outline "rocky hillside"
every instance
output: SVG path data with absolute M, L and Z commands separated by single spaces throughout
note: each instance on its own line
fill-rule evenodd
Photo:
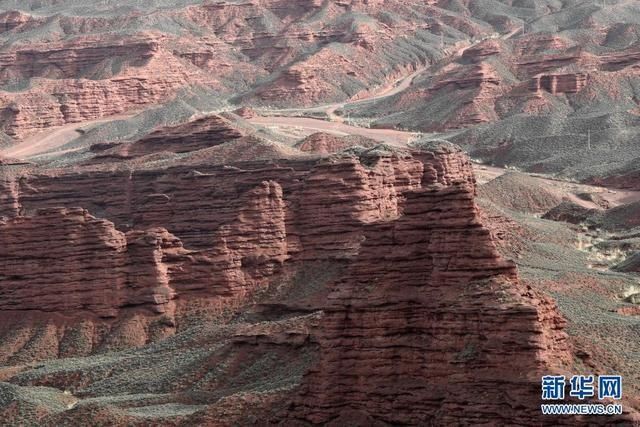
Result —
M 384 0 L 156 0 L 150 1 L 0 0 L 0 424 L 33 426 L 84 425 L 149 426 L 327 425 L 332 426 L 449 425 L 630 425 L 640 422 L 638 356 L 640 193 L 636 137 L 639 6 L 630 1 Z M 541 375 L 624 374 L 623 414 L 613 417 L 545 417 L 539 412 Z
M 241 399 L 246 408 L 236 415 L 240 418 L 257 411 L 274 419 L 294 417 L 316 423 L 338 417 L 347 423 L 352 417 L 410 423 L 433 418 L 441 395 L 462 419 L 491 420 L 493 411 L 513 403 L 496 399 L 496 409 L 470 414 L 460 410 L 459 389 L 476 396 L 492 385 L 487 376 L 464 376 L 465 381 L 435 386 L 443 375 L 490 370 L 506 375 L 502 366 L 517 357 L 532 364 L 527 378 L 520 378 L 521 366 L 506 377 L 518 384 L 530 380 L 517 399 L 526 406 L 535 387 L 535 373 L 566 369 L 572 363 L 561 317 L 550 301 L 520 284 L 514 265 L 500 258 L 474 204 L 475 182 L 468 159 L 459 151 L 446 145 L 435 149 L 362 157 L 340 155 L 316 160 L 287 160 L 120 172 L 90 171 L 91 165 L 71 171 L 15 171 L 5 177 L 5 187 L 12 196 L 4 200 L 2 229 L 7 241 L 0 253 L 3 332 L 3 378 L 8 381 L 20 407 L 32 405 L 26 397 L 47 386 L 53 400 L 39 398 L 38 418 L 26 409 L 19 411 L 22 420 L 54 421 L 116 416 L 134 424 L 151 415 L 157 423 L 206 419 L 231 400 Z M 158 383 L 136 398 L 110 402 L 106 395 L 136 392 L 141 387 L 114 383 L 100 371 L 140 346 L 141 356 L 149 345 L 157 346 L 156 359 L 164 360 L 176 351 L 197 352 L 199 363 L 171 367 L 183 380 Z M 262 384 L 261 375 L 249 374 L 280 352 L 288 352 L 289 363 L 301 370 L 277 374 L 285 388 Z M 414 398 L 388 413 L 386 402 L 397 401 L 409 379 L 420 378 Z M 376 371 L 375 382 L 348 385 L 354 368 L 339 362 L 355 358 L 362 376 Z M 407 377 L 380 395 L 389 367 Z M 120 366 L 126 375 L 140 375 L 151 360 L 142 355 L 137 367 Z M 71 390 L 72 412 L 55 408 L 63 390 Z M 216 359 L 233 365 L 212 376 Z M 342 348 L 345 333 L 361 344 Z M 367 346 L 389 348 L 370 358 Z M 435 359 L 426 365 L 416 361 L 432 353 Z M 291 400 L 296 410 L 282 412 L 281 406 Z M 408 343 L 429 336 L 418 348 Z M 482 323 L 482 335 L 468 334 Z M 250 359 L 238 359 L 248 345 Z M 14 410 L 11 405 L 2 407 L 5 415 Z M 41 361 L 43 368 L 32 368 L 33 361 Z M 500 351 L 508 343 L 511 353 Z M 143 385 L 155 378 L 144 376 Z M 202 343 L 192 343 L 194 333 Z

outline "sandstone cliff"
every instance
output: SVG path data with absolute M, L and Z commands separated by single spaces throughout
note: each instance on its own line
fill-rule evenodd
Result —
M 170 253 L 175 257 L 183 251 L 180 242 L 164 230 L 152 230 L 145 232 L 133 232 L 127 235 L 116 230 L 112 222 L 94 218 L 82 209 L 49 208 L 38 210 L 33 217 L 19 217 L 0 223 L 3 237 L 3 246 L 0 252 L 0 275 L 1 311 L 33 310 L 55 312 L 89 311 L 104 317 L 116 317 L 118 308 L 135 305 L 144 305 L 157 312 L 165 312 L 174 294 L 168 285 L 167 268 L 162 259 Z
M 405 192 L 435 183 L 446 185 L 456 182 L 474 183 L 470 166 L 459 150 L 448 148 L 434 151 L 414 151 L 382 156 L 368 153 L 365 157 L 337 157 L 328 159 L 242 163 L 232 167 L 208 166 L 136 171 L 57 171 L 36 175 L 29 173 L 4 176 L 0 211 L 5 218 L 2 227 L 8 243 L 1 253 L 5 295 L 2 310 L 42 310 L 52 312 L 91 312 L 101 316 L 115 316 L 121 307 L 144 306 L 156 312 L 172 311 L 175 294 L 187 298 L 190 292 L 200 292 L 215 298 L 242 298 L 280 272 L 288 261 L 348 260 L 358 254 L 366 224 L 392 220 L 404 214 Z M 50 240 L 56 242 L 58 249 L 52 252 L 45 248 Z
M 514 265 L 501 259 L 494 247 L 489 232 L 479 222 L 471 188 L 460 183 L 447 187 L 437 186 L 408 191 L 404 215 L 394 221 L 374 224 L 366 228 L 364 244 L 347 275 L 335 285 L 320 328 L 320 362 L 308 374 L 294 403 L 294 417 L 314 423 L 331 422 L 336 425 L 382 421 L 392 424 L 420 425 L 428 422 L 443 425 L 508 421 L 515 419 L 535 423 L 538 415 L 539 376 L 570 360 L 563 328 L 564 322 L 549 299 L 541 296 L 519 282 Z
M 515 419 L 538 423 L 539 375 L 559 371 L 572 363 L 562 318 L 551 301 L 520 282 L 514 264 L 500 258 L 474 204 L 475 182 L 469 161 L 458 148 L 443 142 L 422 141 L 414 149 L 388 153 L 364 149 L 359 156 L 333 156 L 318 159 L 247 162 L 225 167 L 206 165 L 132 171 L 98 171 L 90 167 L 8 175 L 4 184 L 12 196 L 2 199 L 3 220 L 0 227 L 9 244 L 0 250 L 3 333 L 8 343 L 0 358 L 11 363 L 93 353 L 99 350 L 140 346 L 181 331 L 193 310 L 209 311 L 237 308 L 274 283 L 276 289 L 294 272 L 319 262 L 343 266 L 328 290 L 292 290 L 298 297 L 244 315 L 248 316 L 297 316 L 321 309 L 325 312 L 318 325 L 319 313 L 281 325 L 267 322 L 240 330 L 233 343 L 211 357 L 202 378 L 208 378 L 211 367 L 224 362 L 230 379 L 242 374 L 242 348 L 251 348 L 251 360 L 262 364 L 262 353 L 279 356 L 307 372 L 287 411 L 276 416 L 294 422 L 346 424 L 382 422 L 400 424 L 483 422 Z M 186 379 L 182 387 L 194 387 L 201 392 L 227 387 L 233 381 L 217 376 L 209 381 Z M 244 402 L 242 411 L 269 411 L 267 403 Z M 39 379 L 43 385 L 71 381 L 63 375 Z M 198 416 L 210 421 L 218 413 L 212 408 Z M 55 251 L 43 251 L 44 240 L 57 242 Z M 291 351 L 302 351 L 304 360 L 292 356 Z M 101 220 L 74 206 L 84 206 Z M 291 286 L 308 286 L 302 279 Z

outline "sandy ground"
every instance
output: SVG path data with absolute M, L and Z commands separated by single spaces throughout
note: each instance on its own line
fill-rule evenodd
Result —
M 589 193 L 596 194 L 609 203 L 612 208 L 618 206 L 640 201 L 640 191 L 634 191 L 614 190 L 604 187 L 569 182 L 533 174 L 532 176 L 540 181 L 540 185 L 564 198 L 568 199 L 575 204 L 591 209 L 601 209 L 601 207 L 594 203 L 577 197 L 577 194 L 584 193 Z M 474 164 L 474 172 L 479 185 L 485 184 L 510 171 L 503 168 Z M 519 173 L 527 174 L 524 171 Z
M 135 113 L 116 115 L 79 123 L 71 123 L 63 126 L 52 128 L 48 130 L 34 134 L 17 143 L 16 145 L 0 150 L 0 154 L 10 158 L 27 159 L 52 151 L 65 145 L 81 135 L 81 129 L 88 128 L 98 124 L 116 120 L 126 119 L 132 117 Z
M 317 132 L 326 132 L 332 134 L 341 136 L 348 135 L 359 135 L 397 146 L 405 146 L 412 138 L 416 137 L 416 133 L 387 129 L 372 129 L 353 126 L 338 122 L 332 122 L 318 119 L 298 117 L 263 117 L 259 116 L 248 120 L 251 123 L 267 127 L 286 136 L 302 137 Z

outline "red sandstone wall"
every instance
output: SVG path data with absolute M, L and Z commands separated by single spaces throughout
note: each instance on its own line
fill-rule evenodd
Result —
M 479 223 L 472 189 L 463 184 L 448 187 L 424 188 L 408 192 L 403 216 L 394 221 L 373 224 L 366 228 L 364 244 L 347 275 L 336 284 L 320 328 L 321 361 L 307 375 L 287 417 L 317 424 L 346 425 L 371 425 L 378 421 L 401 425 L 503 424 L 517 419 L 524 424 L 538 422 L 539 375 L 554 369 L 558 364 L 569 360 L 562 320 L 551 301 L 537 295 L 518 281 L 514 265 L 501 259 L 492 243 L 489 231 Z
M 202 292 L 223 298 L 242 297 L 280 271 L 287 260 L 348 259 L 356 255 L 363 240 L 363 226 L 369 223 L 392 220 L 402 214 L 405 192 L 429 183 L 470 178 L 470 168 L 459 152 L 445 154 L 415 153 L 416 157 L 430 158 L 427 168 L 416 158 L 410 156 L 370 159 L 366 165 L 354 158 L 330 160 L 258 162 L 229 167 L 203 167 L 131 172 L 67 172 L 4 178 L 3 185 L 7 190 L 0 201 L 0 210 L 7 219 L 2 225 L 10 242 L 0 255 L 5 276 L 24 269 L 29 269 L 29 277 L 17 277 L 2 283 L 6 297 L 0 309 L 86 310 L 102 316 L 116 315 L 119 307 L 145 305 L 157 312 L 172 310 L 170 302 L 176 293 Z M 31 254 L 36 258 L 52 240 L 60 249 L 50 254 L 55 274 L 51 274 L 48 263 L 39 263 L 24 255 Z M 47 294 L 47 302 L 30 297 Z M 107 220 L 93 218 L 77 206 L 88 209 L 89 213 Z M 24 289 L 13 299 L 9 298 L 17 289 Z M 65 291 L 51 293 L 53 287 Z M 98 267 L 101 274 L 92 273 Z

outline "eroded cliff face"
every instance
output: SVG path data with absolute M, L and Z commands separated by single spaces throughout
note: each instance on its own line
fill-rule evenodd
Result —
M 169 8 L 151 5 L 142 10 L 141 6 L 121 7 L 110 4 L 96 10 L 85 8 L 77 13 L 62 6 L 57 9 L 47 4 L 34 4 L 35 15 L 12 9 L 0 15 L 0 120 L 0 131 L 18 140 L 51 127 L 94 120 L 123 113 L 129 113 L 182 96 L 179 89 L 206 88 L 220 94 L 221 100 L 236 96 L 264 104 L 288 104 L 309 105 L 320 100 L 345 99 L 374 87 L 385 85 L 399 72 L 429 61 L 436 53 L 422 42 L 404 43 L 422 24 L 422 16 L 431 12 L 431 6 L 419 6 L 419 16 L 407 12 L 407 25 L 387 25 L 388 18 L 381 2 L 304 2 L 260 1 L 250 3 L 208 2 L 201 4 L 182 4 Z M 404 51 L 390 56 L 385 53 L 399 49 Z
M 506 423 L 515 419 L 535 423 L 538 415 L 539 376 L 570 360 L 562 320 L 551 301 L 519 282 L 514 264 L 500 258 L 487 230 L 479 222 L 471 186 L 459 182 L 449 186 L 438 185 L 408 191 L 403 216 L 393 221 L 377 223 L 366 227 L 365 238 L 356 259 L 346 275 L 334 287 L 320 327 L 320 361 L 307 375 L 287 417 L 317 424 L 362 425 L 380 422 L 395 424 L 421 425 L 428 422 L 440 425 Z
M 36 360 L 85 355 L 100 351 L 140 346 L 175 333 L 177 324 L 176 298 L 206 300 L 217 310 L 236 304 L 281 271 L 283 263 L 289 258 L 285 225 L 285 206 L 281 187 L 275 181 L 264 181 L 241 196 L 241 206 L 226 223 L 213 231 L 207 247 L 200 250 L 186 249 L 180 239 L 159 226 L 120 232 L 112 222 L 94 217 L 82 208 L 51 207 L 38 209 L 25 216 L 14 210 L 0 222 L 0 234 L 4 243 L 0 253 L 0 318 L 4 349 L 0 354 L 0 359 L 9 362 Z
M 169 286 L 168 267 L 165 257 L 178 258 L 185 253 L 179 240 L 163 229 L 122 233 L 109 221 L 95 218 L 82 208 L 50 208 L 38 210 L 33 216 L 14 218 L 0 223 L 4 246 L 0 251 L 0 278 L 1 311 L 25 311 L 64 312 L 69 313 L 87 311 L 103 317 L 116 317 L 119 308 L 127 306 L 144 306 L 155 312 L 164 313 L 175 293 Z
M 231 357 L 230 376 L 244 359 L 237 348 L 250 346 L 257 362 L 262 351 L 288 357 L 291 351 L 302 351 L 304 371 L 311 367 L 282 418 L 316 424 L 331 423 L 382 422 L 407 424 L 506 421 L 516 416 L 536 422 L 537 414 L 531 406 L 539 391 L 539 373 L 554 372 L 570 359 L 561 319 L 552 302 L 519 282 L 514 264 L 499 258 L 489 232 L 481 225 L 474 201 L 476 183 L 468 160 L 458 148 L 449 144 L 434 144 L 419 150 L 314 159 L 242 163 L 223 167 L 205 165 L 130 172 L 52 171 L 38 175 L 26 173 L 4 178 L 13 195 L 3 199 L 1 231 L 9 243 L 0 250 L 0 318 L 5 319 L 4 337 L 8 343 L 0 358 L 11 363 L 87 354 L 108 349 L 140 346 L 180 331 L 187 312 L 195 307 L 204 311 L 237 307 L 256 293 L 310 265 L 336 263 L 344 268 L 329 290 L 301 291 L 294 303 L 279 301 L 262 309 L 313 315 L 283 331 L 265 321 L 239 334 L 232 346 L 206 363 Z M 56 384 L 68 378 L 44 377 L 41 384 Z M 198 382 L 208 390 L 215 385 Z
M 571 74 L 547 74 L 539 75 L 533 78 L 530 85 L 530 90 L 537 92 L 544 90 L 554 95 L 577 93 L 585 87 L 588 81 L 588 76 L 584 73 L 575 73 Z
M 264 181 L 242 197 L 244 203 L 233 218 L 213 232 L 207 248 L 200 251 L 186 250 L 179 239 L 163 228 L 135 229 L 125 233 L 118 231 L 112 222 L 94 217 L 82 208 L 44 208 L 36 210 L 31 216 L 17 216 L 0 223 L 4 244 L 0 254 L 0 293 L 2 300 L 0 311 L 28 311 L 63 312 L 68 314 L 89 312 L 101 317 L 116 317 L 120 308 L 136 306 L 158 313 L 173 312 L 172 301 L 176 293 L 203 289 L 211 295 L 241 297 L 253 286 L 264 284 L 264 278 L 272 275 L 288 257 L 285 223 L 285 208 L 280 185 L 272 181 Z
M 3 299 L 1 310 L 62 312 L 70 315 L 88 313 L 101 317 L 116 317 L 122 308 L 138 307 L 148 312 L 174 314 L 174 297 L 201 294 L 224 301 L 241 299 L 285 271 L 291 263 L 337 260 L 348 261 L 359 253 L 366 224 L 390 221 L 403 216 L 406 193 L 432 184 L 448 185 L 454 182 L 465 182 L 473 188 L 473 177 L 468 161 L 460 151 L 449 147 L 438 151 L 416 151 L 384 156 L 338 157 L 316 160 L 284 160 L 238 164 L 232 167 L 206 166 L 152 170 L 103 172 L 84 169 L 53 171 L 36 175 L 28 173 L 4 175 L 0 211 L 3 215 L 2 230 L 7 242 L 2 249 Z M 46 242 L 57 242 L 53 252 Z
M 3 106 L 0 110 L 0 130 L 12 137 L 18 139 L 45 129 L 72 123 L 78 123 L 138 110 L 147 106 L 167 101 L 189 82 L 193 84 L 206 84 L 212 87 L 217 87 L 215 79 L 202 73 L 196 68 L 185 68 L 181 62 L 152 41 L 139 46 L 132 40 L 132 45 L 102 46 L 102 50 L 92 47 L 77 47 L 65 49 L 52 57 L 48 51 L 22 53 L 15 53 L 16 57 L 0 57 L 0 64 L 21 64 L 36 75 L 19 75 L 12 78 L 32 80 L 30 87 L 25 90 L 13 92 L 0 91 L 0 100 Z M 84 63 L 84 59 L 97 62 L 96 66 L 104 67 L 111 61 L 119 62 L 122 68 L 116 75 L 79 77 L 71 78 L 66 76 L 75 74 L 74 69 L 81 67 L 92 67 L 91 63 Z M 13 73 L 12 68 L 8 67 L 7 73 Z M 48 78 L 38 77 L 43 72 Z M 117 57 L 125 53 L 132 56 Z M 9 81 L 0 77 L 1 82 Z M 57 72 L 61 75 L 49 75 Z M 91 51 L 88 55 L 85 50 Z

